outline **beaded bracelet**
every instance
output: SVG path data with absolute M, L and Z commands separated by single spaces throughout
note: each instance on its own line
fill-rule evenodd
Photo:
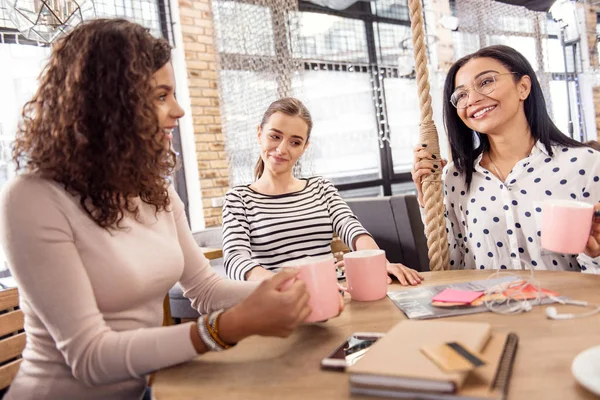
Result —
M 224 310 L 221 309 L 210 314 L 198 317 L 197 325 L 199 334 L 202 340 L 211 351 L 221 351 L 235 346 L 235 344 L 229 344 L 222 340 L 219 334 L 219 324 L 220 318 Z

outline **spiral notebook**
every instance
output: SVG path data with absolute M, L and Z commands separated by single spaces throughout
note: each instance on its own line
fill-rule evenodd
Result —
M 352 394 L 378 396 L 396 398 L 402 398 L 436 400 L 504 400 L 507 396 L 510 379 L 518 345 L 518 336 L 513 333 L 493 333 L 483 352 L 489 363 L 471 372 L 458 391 L 454 393 L 445 393 L 426 391 L 416 391 L 400 390 L 383 387 L 364 386 L 352 384 L 350 389 Z
M 463 386 L 468 374 L 460 371 L 449 372 L 441 370 L 422 350 L 422 346 L 454 342 L 459 342 L 477 352 L 481 352 L 486 346 L 490 338 L 492 329 L 490 324 L 478 322 L 448 321 L 439 320 L 427 321 L 418 321 L 406 320 L 398 323 L 373 345 L 365 355 L 355 364 L 348 368 L 350 384 L 363 387 L 383 388 L 397 390 L 448 393 L 454 393 Z

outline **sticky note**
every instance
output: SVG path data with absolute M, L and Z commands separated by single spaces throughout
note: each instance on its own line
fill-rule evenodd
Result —
M 432 298 L 432 301 L 437 302 L 449 302 L 454 303 L 469 304 L 484 294 L 483 292 L 463 291 L 451 289 L 445 289 Z
M 524 281 L 521 281 L 509 286 L 503 293 L 506 297 L 510 297 L 515 300 L 534 299 L 538 297 L 553 296 L 559 296 L 559 294 L 555 292 L 539 287 L 533 285 Z

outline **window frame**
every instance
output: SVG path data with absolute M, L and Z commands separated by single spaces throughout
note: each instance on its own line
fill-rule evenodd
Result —
M 398 69 L 393 67 L 380 64 L 377 55 L 377 46 L 375 38 L 374 23 L 383 23 L 410 27 L 410 21 L 380 16 L 373 14 L 370 2 L 359 1 L 344 10 L 334 10 L 314 4 L 304 0 L 299 0 L 299 11 L 319 13 L 362 21 L 365 26 L 368 60 L 368 68 L 354 68 L 351 73 L 361 72 L 370 74 L 383 72 L 384 80 L 372 79 L 372 89 L 374 93 L 381 92 L 383 99 L 379 98 L 374 104 L 377 129 L 386 132 L 390 131 L 387 116 L 388 112 L 385 99 L 386 93 L 382 82 L 388 77 L 398 77 Z M 380 178 L 351 183 L 335 184 L 339 191 L 346 191 L 377 186 L 381 187 L 384 196 L 392 196 L 392 185 L 412 181 L 411 172 L 394 172 L 392 150 L 388 140 L 379 140 Z M 317 66 L 322 67 L 332 63 L 305 62 L 304 61 L 304 70 L 310 70 Z

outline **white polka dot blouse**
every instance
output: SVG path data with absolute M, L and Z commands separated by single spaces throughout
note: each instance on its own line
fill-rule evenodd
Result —
M 571 199 L 591 203 L 600 202 L 600 153 L 586 147 L 580 148 L 553 147 L 553 157 L 548 154 L 543 144 L 537 142 L 530 155 L 517 163 L 504 182 L 480 165 L 481 156 L 476 160 L 470 192 L 466 190 L 464 179 L 456 170 L 453 163 L 449 164 L 444 173 L 444 193 L 451 269 L 516 269 L 529 268 L 551 270 L 567 270 L 600 273 L 600 258 L 593 259 L 585 254 L 568 255 L 555 253 L 542 249 L 540 244 L 542 207 L 545 199 Z

